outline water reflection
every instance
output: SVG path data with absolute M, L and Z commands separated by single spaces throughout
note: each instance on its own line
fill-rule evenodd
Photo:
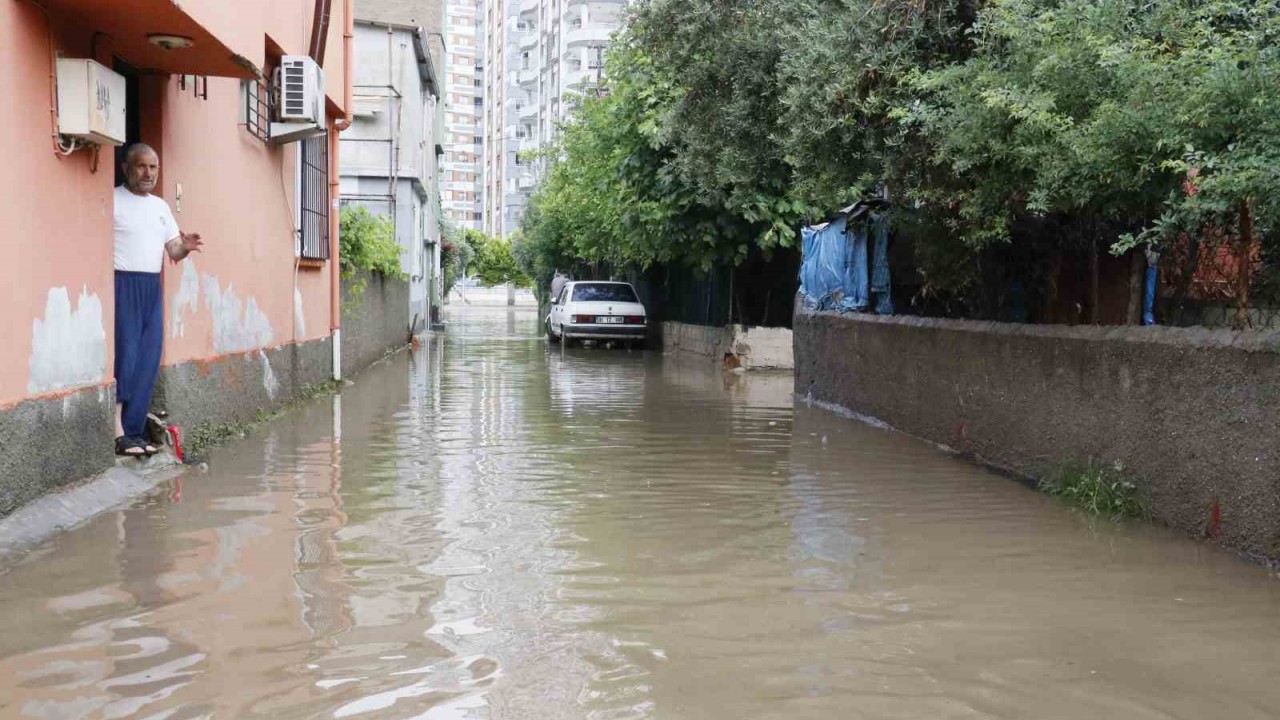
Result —
M 208 474 L 193 473 L 0 566 L 0 717 L 31 718 L 669 718 L 1272 717 L 1280 695 L 1270 671 L 1280 593 L 1264 571 L 1158 529 L 1090 522 L 1042 496 L 941 454 L 925 444 L 792 403 L 790 376 L 742 375 L 651 353 L 547 346 L 534 309 L 472 308 L 452 313 L 449 332 L 368 371 L 338 397 L 318 400 L 261 432 L 213 454 Z

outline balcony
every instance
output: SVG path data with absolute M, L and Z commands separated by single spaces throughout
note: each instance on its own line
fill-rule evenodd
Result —
M 529 15 L 535 17 L 538 15 L 540 4 L 540 0 L 520 0 L 519 13 L 520 16 Z
M 565 34 L 566 46 L 571 47 L 585 45 L 607 45 L 614 28 L 610 26 L 592 24 L 578 29 L 572 29 Z
M 539 70 L 535 67 L 520 70 L 517 74 L 517 80 L 520 86 L 527 86 L 532 85 L 536 86 L 539 76 Z
M 517 116 L 522 120 L 537 120 L 539 108 L 536 103 L 528 103 L 517 108 Z
M 525 51 L 530 51 L 536 49 L 538 45 L 539 35 L 537 31 L 528 31 L 520 36 L 518 43 L 520 50 Z
M 597 82 L 598 74 L 603 72 L 593 69 L 582 69 L 569 71 L 564 77 L 565 87 L 580 87 L 588 84 L 593 85 Z

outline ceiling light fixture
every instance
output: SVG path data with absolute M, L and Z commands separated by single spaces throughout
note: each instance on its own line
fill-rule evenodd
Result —
M 191 38 L 177 35 L 161 34 L 149 34 L 147 38 L 149 42 L 165 50 L 184 49 L 192 47 L 195 43 Z

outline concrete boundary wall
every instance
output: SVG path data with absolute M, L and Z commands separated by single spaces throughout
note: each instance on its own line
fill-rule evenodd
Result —
M 47 493 L 101 473 L 115 463 L 112 445 L 115 403 L 114 384 L 77 390 L 52 398 L 35 398 L 0 411 L 0 518 Z M 152 407 L 169 412 L 169 419 L 189 435 L 199 427 L 218 423 L 252 421 L 261 410 L 272 409 L 293 398 L 304 387 L 328 380 L 332 375 L 332 340 L 325 338 L 161 367 Z M 408 282 L 366 275 L 367 283 L 358 303 L 354 302 L 348 282 L 344 281 L 344 295 L 348 304 L 343 317 L 343 373 L 350 378 L 392 350 L 406 344 L 408 336 Z
M 747 369 L 790 369 L 794 367 L 792 348 L 792 330 L 785 328 L 744 327 L 740 325 L 725 327 L 705 326 L 674 322 L 663 322 L 662 327 L 662 347 L 664 352 L 702 356 L 731 366 Z
M 1070 458 L 1121 462 L 1138 478 L 1155 519 L 1199 537 L 1208 534 L 1214 506 L 1220 508 L 1220 542 L 1255 558 L 1280 558 L 1280 333 L 1146 327 L 1066 327 L 821 313 L 798 310 L 795 319 L 796 393 L 880 420 L 898 429 L 1034 478 Z
M 409 285 L 407 281 L 359 270 L 354 277 L 342 279 L 342 367 L 344 377 L 350 377 L 383 357 L 388 350 L 406 345 L 410 338 Z M 362 292 L 353 291 L 362 279 L 364 283 Z
M 84 388 L 56 398 L 28 400 L 0 412 L 0 517 L 47 492 L 101 471 L 113 463 L 115 392 L 112 386 Z
M 332 376 L 332 340 L 325 339 L 226 356 L 209 361 L 194 361 L 162 368 L 152 408 L 162 408 L 169 413 L 169 421 L 181 427 L 188 435 L 201 426 L 229 422 L 246 422 L 254 419 L 260 410 L 268 410 L 290 400 L 306 386 L 326 381 Z

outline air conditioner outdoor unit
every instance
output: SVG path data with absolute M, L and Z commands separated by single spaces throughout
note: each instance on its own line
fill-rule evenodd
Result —
M 282 57 L 275 79 L 276 109 L 276 120 L 271 127 L 271 142 L 280 143 L 293 142 L 324 133 L 325 111 L 325 92 L 324 71 L 311 57 L 288 55 Z

